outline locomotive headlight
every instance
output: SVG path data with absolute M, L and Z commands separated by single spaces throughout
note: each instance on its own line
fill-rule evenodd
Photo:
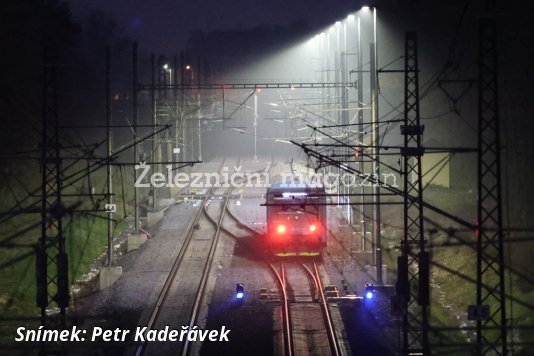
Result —
M 286 231 L 286 227 L 283 225 L 278 225 L 277 230 L 278 233 L 282 234 Z
M 309 231 L 311 232 L 315 232 L 317 229 L 316 225 L 314 224 L 313 224 L 309 226 Z

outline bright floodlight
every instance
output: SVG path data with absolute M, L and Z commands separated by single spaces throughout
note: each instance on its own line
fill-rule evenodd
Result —
M 290 144 L 292 144 L 292 142 L 287 140 L 279 139 L 275 139 L 275 142 L 285 143 Z
M 186 65 L 185 69 L 187 70 L 191 69 L 191 66 L 190 65 Z
M 341 24 L 340 21 L 336 21 L 335 24 L 337 26 L 339 26 Z
M 168 64 L 164 64 L 163 67 L 163 69 L 167 70 L 169 68 Z
M 362 10 L 369 10 L 369 6 L 365 5 L 366 6 L 362 6 Z
M 356 17 L 352 14 L 349 14 L 347 17 L 348 20 L 354 20 L 355 18 Z

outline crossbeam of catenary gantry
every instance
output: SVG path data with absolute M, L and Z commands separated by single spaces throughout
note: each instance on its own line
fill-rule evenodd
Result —
M 213 90 L 250 89 L 311 89 L 334 88 L 342 88 L 340 87 L 351 88 L 356 87 L 356 84 L 351 82 L 324 82 L 320 83 L 308 82 L 288 82 L 284 83 L 205 83 L 183 84 L 138 84 L 136 88 L 140 91 L 151 90 Z
M 353 173 L 357 175 L 365 175 L 365 173 L 358 170 L 359 169 L 342 164 L 338 161 L 309 147 L 307 147 L 300 143 L 291 140 L 291 143 L 301 148 L 305 154 L 331 166 L 339 168 L 346 172 Z M 476 227 L 475 225 L 463 219 L 437 207 L 427 202 L 423 201 L 422 206 L 457 223 L 468 228 L 472 231 L 475 231 Z M 392 192 L 400 196 L 404 196 L 404 192 L 401 190 L 390 185 L 385 184 L 382 180 L 375 178 L 372 174 L 369 178 L 369 182 L 373 184 L 380 184 L 382 188 L 390 192 Z M 415 197 L 409 195 L 407 199 L 415 200 Z

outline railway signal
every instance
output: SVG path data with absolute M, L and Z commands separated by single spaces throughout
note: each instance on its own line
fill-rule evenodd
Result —
M 365 286 L 365 291 L 364 295 L 367 300 L 370 300 L 374 298 L 375 294 L 374 285 L 372 284 L 366 283 Z
M 244 285 L 240 283 L 239 283 L 237 284 L 236 285 L 236 299 L 239 300 L 243 300 L 245 295 L 244 294 Z

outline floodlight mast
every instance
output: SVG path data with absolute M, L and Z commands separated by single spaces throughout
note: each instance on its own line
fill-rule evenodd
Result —
M 371 63 L 370 77 L 371 89 L 372 140 L 373 144 L 373 155 L 375 159 L 373 161 L 373 173 L 380 177 L 380 151 L 379 147 L 380 143 L 378 107 L 378 67 L 377 44 L 377 11 L 374 5 L 371 9 L 373 16 L 373 42 L 370 47 Z M 381 221 L 380 198 L 380 186 L 376 184 L 373 188 L 373 200 L 374 204 L 373 215 L 374 225 L 373 223 L 374 247 L 374 257 L 376 268 L 376 280 L 378 284 L 382 284 L 382 266 L 381 243 Z
M 134 42 L 133 47 L 132 59 L 133 59 L 132 67 L 133 71 L 133 76 L 132 74 L 133 81 L 132 85 L 133 89 L 132 95 L 133 115 L 133 127 L 134 137 L 133 158 L 133 162 L 138 162 L 139 160 L 138 143 L 137 145 L 138 135 L 138 107 L 137 103 L 138 97 L 138 92 L 137 88 L 138 82 L 138 46 L 137 42 Z M 137 188 L 134 184 L 134 233 L 137 235 L 139 232 L 139 220 L 138 197 L 138 193 Z M 134 168 L 133 176 L 135 182 L 137 179 L 137 171 Z
M 112 148 L 113 143 L 112 138 L 112 132 L 111 128 L 112 124 L 112 103 L 111 99 L 112 93 L 112 82 L 111 59 L 111 49 L 108 45 L 105 50 L 106 56 L 106 121 L 107 153 L 108 157 L 112 157 L 113 153 Z M 113 262 L 113 209 L 111 208 L 113 203 L 112 174 L 112 167 L 111 162 L 107 162 L 106 168 L 107 174 L 107 195 L 108 193 L 107 201 L 108 205 L 107 222 L 107 266 L 112 268 Z
M 258 108 L 258 97 L 256 93 L 254 95 L 254 142 L 254 155 L 253 159 L 255 163 L 257 160 L 257 128 Z
M 358 16 L 357 27 L 357 41 L 358 63 L 358 69 L 357 80 L 358 84 L 357 89 L 357 95 L 358 101 L 357 105 L 358 111 L 358 141 L 361 143 L 364 139 L 364 127 L 363 104 L 363 74 L 362 67 L 363 59 L 361 45 L 361 20 Z M 361 246 L 362 251 L 366 251 L 367 222 L 365 216 L 365 198 L 363 195 L 365 192 L 365 187 L 362 185 L 361 190 L 362 195 L 361 200 L 360 213 L 360 222 L 362 225 L 362 231 Z M 359 165 L 360 172 L 364 172 L 364 155 L 359 155 L 360 160 Z
M 199 108 L 198 109 L 198 160 L 202 162 L 202 148 L 201 131 L 202 109 L 200 93 L 197 96 Z
M 380 175 L 380 138 L 379 127 L 378 104 L 378 65 L 377 42 L 377 11 L 375 6 L 364 5 L 361 10 L 371 11 L 373 19 L 373 39 L 370 45 L 370 71 L 371 107 L 371 139 L 373 147 L 372 152 L 373 159 L 372 164 L 372 172 L 378 176 Z M 373 226 L 372 230 L 373 242 L 373 258 L 376 268 L 376 282 L 382 285 L 382 265 L 381 242 L 381 221 L 380 198 L 380 186 L 375 185 L 373 188 Z M 361 61 L 359 61 L 360 67 L 358 71 L 358 88 L 361 88 Z M 361 102 L 360 94 L 358 92 L 358 101 Z M 361 118 L 360 114 L 361 110 L 359 110 L 359 123 Z M 359 35 L 359 22 L 358 20 L 358 37 Z M 358 47 L 361 41 L 358 40 Z

